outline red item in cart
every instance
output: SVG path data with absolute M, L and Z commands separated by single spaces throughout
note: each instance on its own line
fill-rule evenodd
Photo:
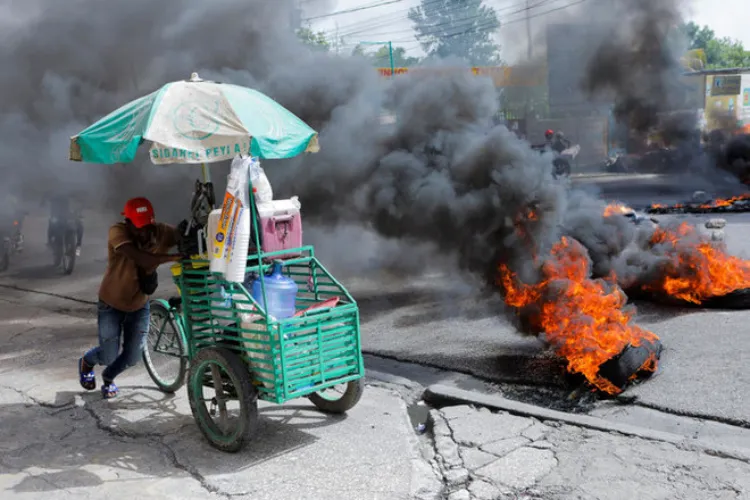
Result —
M 336 306 L 340 300 L 340 297 L 333 297 L 322 302 L 314 304 L 304 309 L 297 312 L 294 316 L 297 317 L 302 316 L 309 311 L 312 311 L 318 309 L 324 309 L 324 308 L 328 309 L 332 308 Z

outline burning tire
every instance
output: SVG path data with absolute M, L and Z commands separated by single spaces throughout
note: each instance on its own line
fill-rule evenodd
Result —
M 667 306 L 690 308 L 723 309 L 732 310 L 746 310 L 750 309 L 750 288 L 737 290 L 724 295 L 711 297 L 698 304 L 667 295 L 645 291 L 639 288 L 627 289 L 627 296 L 634 300 L 645 301 L 652 302 Z
M 703 302 L 700 307 L 715 309 L 722 309 L 741 310 L 750 309 L 750 289 L 741 289 L 729 293 L 725 295 L 710 298 Z
M 619 354 L 601 365 L 599 369 L 599 375 L 613 384 L 620 389 L 624 389 L 627 384 L 635 377 L 649 376 L 653 373 L 655 365 L 660 357 L 663 348 L 661 342 L 657 340 L 653 342 L 645 341 L 641 344 L 637 346 L 629 345 Z

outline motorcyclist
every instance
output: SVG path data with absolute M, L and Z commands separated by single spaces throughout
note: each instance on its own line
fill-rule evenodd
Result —
M 559 131 L 555 132 L 555 130 L 549 129 L 545 131 L 545 137 L 547 146 L 552 149 L 558 153 L 561 153 L 572 146 L 572 143 L 568 139 L 564 137 L 563 133 Z
M 8 189 L 2 197 L 0 212 L 2 216 L 2 230 L 7 232 L 10 238 L 14 238 L 15 250 L 19 253 L 23 251 L 24 240 L 22 230 L 25 215 L 25 211 L 21 207 L 20 201 L 13 193 L 13 191 Z
M 72 207 L 69 196 L 62 194 L 54 194 L 45 196 L 42 203 L 48 203 L 50 208 L 47 237 L 48 235 L 47 245 L 52 247 L 57 234 L 60 234 L 60 230 L 64 230 L 66 224 L 70 221 L 75 222 L 76 232 L 76 255 L 80 257 L 83 232 L 83 225 L 80 207 Z

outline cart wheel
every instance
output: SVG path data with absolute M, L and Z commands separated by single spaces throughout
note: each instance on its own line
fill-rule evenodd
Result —
M 142 355 L 145 367 L 151 378 L 160 390 L 166 393 L 173 393 L 183 385 L 187 368 L 187 350 L 178 331 L 169 311 L 160 302 L 152 301 L 150 305 L 150 322 L 148 334 Z
M 234 352 L 221 348 L 206 348 L 200 350 L 192 361 L 188 377 L 188 395 L 192 413 L 201 431 L 212 446 L 226 452 L 238 452 L 254 434 L 258 424 L 258 390 L 252 383 L 247 365 Z
M 355 406 L 360 401 L 365 386 L 364 377 L 338 386 L 334 386 L 309 395 L 308 398 L 322 412 L 341 414 L 346 412 Z

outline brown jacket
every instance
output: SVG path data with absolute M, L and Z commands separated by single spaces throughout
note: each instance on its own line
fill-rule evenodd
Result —
M 125 312 L 134 312 L 144 307 L 148 300 L 148 296 L 141 292 L 135 262 L 116 250 L 121 246 L 128 243 L 137 244 L 133 239 L 125 223 L 121 222 L 110 227 L 108 239 L 108 264 L 99 291 L 99 299 L 113 308 Z M 169 249 L 178 243 L 178 234 L 174 227 L 161 223 L 157 223 L 155 235 L 147 245 L 139 247 L 144 251 L 157 254 L 167 253 Z M 148 269 L 149 273 L 155 269 Z

